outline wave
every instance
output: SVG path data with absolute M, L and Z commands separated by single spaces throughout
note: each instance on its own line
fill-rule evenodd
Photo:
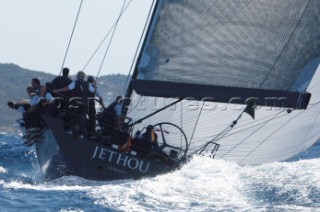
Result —
M 314 207 L 316 205 L 320 208 L 318 197 L 320 190 L 320 175 L 317 170 L 320 168 L 320 159 L 309 160 L 292 163 L 288 162 L 278 163 L 273 163 L 260 166 L 240 166 L 234 163 L 200 157 L 196 157 L 189 163 L 180 170 L 175 172 L 153 178 L 149 178 L 136 181 L 123 182 L 119 184 L 108 184 L 90 189 L 87 194 L 93 199 L 95 203 L 103 206 L 109 208 L 124 210 L 130 208 L 134 211 L 145 210 L 157 210 L 161 208 L 168 210 L 178 209 L 181 210 L 213 210 L 223 210 L 227 209 L 238 210 L 271 209 L 284 209 L 298 206 L 302 208 Z
M 31 182 L 20 180 L 0 181 L 0 186 L 4 189 L 25 190 L 39 192 L 81 192 L 85 198 L 92 200 L 93 204 L 106 209 L 123 211 L 170 210 L 192 211 L 221 210 L 254 210 L 258 209 L 273 210 L 289 210 L 293 209 L 306 210 L 310 208 L 320 208 L 320 201 L 318 197 L 320 190 L 320 158 L 290 162 L 279 162 L 256 166 L 241 166 L 235 163 L 201 157 L 195 157 L 179 170 L 152 178 L 146 178 L 139 180 L 127 180 L 104 182 L 91 181 L 72 176 L 62 178 L 47 182 Z
M 34 174 L 40 170 L 36 163 L 36 159 L 31 149 L 20 147 L 18 138 L 12 137 L 12 139 L 5 140 L 7 149 L 1 148 L 7 156 L 0 168 L 0 189 L 18 191 L 22 194 L 29 193 L 34 193 L 40 196 L 47 194 L 50 198 L 61 195 L 70 196 L 80 193 L 82 198 L 99 208 L 122 211 L 165 211 L 170 210 L 191 211 L 234 210 L 311 210 L 320 209 L 320 201 L 318 197 L 320 192 L 320 160 L 318 151 L 320 143 L 316 144 L 309 152 L 303 153 L 288 161 L 271 163 L 257 166 L 241 166 L 235 163 L 198 156 L 193 158 L 179 170 L 166 174 L 139 180 L 124 180 L 104 182 L 92 181 L 73 176 L 68 176 L 47 182 Z M 65 208 L 64 211 L 82 211 L 77 208 Z M 15 163 L 16 157 L 23 157 L 19 164 Z M 17 168 L 6 168 L 16 164 Z M 10 143 L 14 143 L 15 147 L 10 148 Z M 58 199 L 62 202 L 67 200 Z
M 0 166 L 0 173 L 6 173 L 8 171 L 6 169 Z
M 72 182 L 77 182 L 77 184 L 73 183 L 74 185 L 66 183 L 67 184 L 59 184 L 64 181 L 63 180 L 54 181 L 46 182 L 35 182 L 37 181 L 28 182 L 21 180 L 14 180 L 7 182 L 3 180 L 0 180 L 0 185 L 5 189 L 22 189 L 38 191 L 84 191 L 93 187 L 94 185 L 83 186 L 81 182 L 86 180 L 80 179 L 82 180 L 75 180 L 79 177 L 64 177 L 62 178 L 66 178 L 68 179 L 64 182 L 74 181 Z

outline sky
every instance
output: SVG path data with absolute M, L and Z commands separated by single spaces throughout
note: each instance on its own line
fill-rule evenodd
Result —
M 66 53 L 67 49 L 77 15 L 81 0 L 0 0 L 0 63 L 13 63 L 27 69 L 59 75 L 62 66 L 70 68 L 70 74 L 75 74 L 84 68 L 93 54 L 112 27 L 118 18 L 124 3 L 128 4 L 131 0 L 83 0 L 78 21 L 69 48 L 67 55 Z M 134 57 L 152 1 L 150 0 L 132 0 L 124 13 L 121 17 L 117 27 L 108 51 L 107 51 L 112 32 L 110 33 L 102 46 L 85 69 L 85 73 L 96 76 L 100 70 L 99 76 L 118 73 L 127 75 L 129 73 Z M 103 63 L 103 58 L 106 52 L 107 53 Z M 63 62 L 66 54 L 65 64 Z

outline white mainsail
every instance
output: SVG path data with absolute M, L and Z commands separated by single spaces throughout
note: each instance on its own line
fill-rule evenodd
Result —
M 197 152 L 205 144 L 211 141 L 220 145 L 215 158 L 228 160 L 243 164 L 258 164 L 285 160 L 305 150 L 320 139 L 320 94 L 316 91 L 320 90 L 320 30 L 319 26 L 320 18 L 320 1 L 314 0 L 285 0 L 281 1 L 271 0 L 235 1 L 203 0 L 199 1 L 187 0 L 159 0 L 151 24 L 150 30 L 137 65 L 137 80 L 147 82 L 173 82 L 194 85 L 225 86 L 235 91 L 239 88 L 260 89 L 289 92 L 310 93 L 311 97 L 308 107 L 304 110 L 294 110 L 278 107 L 258 106 L 254 121 L 248 114 L 243 114 L 237 125 L 224 135 L 216 139 L 219 134 L 227 129 L 243 110 L 245 106 L 223 103 L 185 100 L 151 117 L 136 125 L 136 129 L 162 122 L 170 122 L 181 127 L 187 136 L 189 144 L 189 153 Z M 140 96 L 134 93 L 128 115 L 138 119 L 176 100 L 175 99 Z M 162 89 L 156 96 L 161 92 L 166 95 L 174 91 L 166 89 L 164 86 L 153 90 Z M 171 137 L 180 142 L 181 136 L 177 135 Z M 185 98 L 186 89 L 174 93 L 183 93 Z M 146 95 L 152 96 L 152 91 Z M 214 98 L 214 92 L 210 98 Z
M 320 95 L 318 91 L 320 88 L 320 64 L 309 86 L 308 91 L 312 93 L 310 104 L 306 110 L 293 110 L 290 114 L 286 108 L 261 107 L 256 109 L 255 121 L 248 114 L 243 114 L 237 125 L 219 140 L 212 140 L 221 145 L 214 158 L 235 161 L 241 164 L 260 164 L 269 162 L 285 160 L 307 149 L 319 140 L 320 136 Z M 213 139 L 226 128 L 231 125 L 233 120 L 235 120 L 244 108 L 244 106 L 235 105 L 184 100 L 184 101 L 145 120 L 140 124 L 136 125 L 135 129 L 140 129 L 150 124 L 153 125 L 160 122 L 169 122 L 177 125 L 181 127 L 185 133 L 189 142 L 191 142 L 189 152 L 196 150 L 201 146 Z M 146 97 L 141 97 L 135 95 L 128 115 L 132 117 L 136 120 L 159 109 L 163 106 L 169 104 L 175 100 L 169 99 Z M 172 138 L 179 142 L 181 134 Z

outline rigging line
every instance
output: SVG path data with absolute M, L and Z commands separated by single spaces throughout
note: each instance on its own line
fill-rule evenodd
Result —
M 191 137 L 189 142 L 188 147 L 190 146 L 195 133 L 196 129 L 198 125 L 199 120 L 204 106 L 205 101 L 203 101 L 203 104 L 200 110 L 195 124 Z
M 245 129 L 250 129 L 250 128 L 258 126 L 262 124 L 264 124 L 265 125 L 267 121 L 268 122 L 271 120 L 267 120 L 266 122 L 258 123 L 258 124 L 251 127 L 246 128 L 238 131 L 224 137 L 232 136 L 231 135 L 239 133 L 242 131 L 247 130 Z M 281 110 L 283 111 L 279 111 L 277 115 L 276 113 L 272 119 L 273 119 L 273 120 L 281 118 L 287 115 L 288 114 L 285 114 L 280 116 L 278 115 L 287 111 L 285 110 Z M 197 152 L 199 148 L 199 147 L 203 147 L 206 144 L 202 145 L 201 145 L 197 147 L 193 147 L 196 148 L 195 151 L 191 152 L 191 154 L 193 154 Z M 214 137 L 217 137 L 222 134 L 222 132 L 218 134 Z M 316 105 L 311 105 L 310 108 L 311 108 Z M 269 117 L 266 117 L 262 119 L 268 118 Z M 302 114 L 301 112 L 300 114 Z M 191 150 L 190 148 L 189 150 Z
M 263 124 L 263 126 L 268 122 L 272 120 L 278 119 L 283 117 L 287 115 L 288 114 L 286 114 L 279 116 L 278 115 L 284 112 L 286 112 L 286 110 L 284 109 L 281 111 L 280 111 L 271 118 L 271 120 L 266 120 L 268 121 L 262 122 L 257 124 L 240 130 L 236 132 L 230 134 L 224 137 L 228 137 L 230 136 L 241 132 L 251 128 L 254 127 L 258 126 L 262 124 Z M 200 149 L 206 145 L 207 144 L 202 144 L 204 145 L 200 145 L 196 147 L 193 148 L 198 148 L 192 153 L 191 154 L 195 153 Z M 215 138 L 211 140 L 211 141 L 215 139 L 221 134 L 228 129 L 228 127 L 221 132 L 215 135 L 214 134 Z M 312 106 L 309 107 L 311 108 L 316 105 L 312 105 Z M 269 117 L 266 117 L 262 119 L 268 118 Z M 301 114 L 305 111 L 301 111 L 303 112 L 299 114 Z M 254 133 L 258 131 L 256 129 L 256 131 Z M 250 137 L 252 135 L 251 133 Z M 261 128 L 260 126 L 259 129 Z
M 307 3 L 301 16 L 298 23 L 297 24 L 291 34 L 285 45 L 280 53 L 277 58 L 270 70 L 267 74 L 266 76 L 260 85 L 259 88 L 260 89 L 267 79 L 271 73 L 273 71 L 276 64 L 279 60 L 284 51 L 288 45 L 297 29 L 301 22 L 302 18 L 304 15 L 310 3 L 310 0 L 308 0 L 308 3 Z
M 184 119 L 183 112 L 183 105 L 181 102 L 180 106 L 181 104 L 180 111 L 180 127 L 183 131 L 183 117 Z M 181 134 L 180 134 L 180 139 L 181 143 L 183 139 L 183 135 Z
M 263 123 L 263 125 L 262 125 L 257 129 L 255 130 L 245 138 L 243 139 L 236 145 L 220 157 L 220 159 L 227 155 L 228 154 L 241 144 L 250 137 L 257 132 L 259 132 L 257 131 L 263 128 L 261 127 L 263 127 L 271 121 L 275 119 L 281 112 L 284 112 L 282 111 L 279 112 L 272 117 L 270 117 L 272 118 Z
M 208 142 L 201 147 L 196 150 L 197 153 L 200 149 L 201 150 L 199 154 L 200 154 L 207 148 L 209 143 L 216 142 L 214 141 L 220 140 L 229 132 L 230 132 L 231 128 L 232 130 L 235 125 L 236 125 L 238 120 L 243 116 L 241 115 L 245 112 L 245 108 L 240 114 L 237 119 L 232 122 L 232 124 L 227 126 L 224 130 L 217 134 L 213 136 L 213 138 Z M 191 140 L 190 143 L 191 145 Z
M 224 136 L 224 138 L 237 134 L 248 129 L 252 129 L 251 128 L 259 126 L 259 125 L 264 124 L 269 121 L 265 121 L 260 123 L 259 123 L 255 125 L 251 126 L 248 127 L 237 131 L 228 135 Z M 277 117 L 273 119 L 273 120 L 281 118 L 284 116 L 288 115 L 287 114 L 283 114 L 285 115 L 279 116 Z M 222 134 L 220 133 L 215 135 L 212 135 L 216 137 L 220 134 Z M 279 114 L 283 112 L 285 112 L 285 110 L 280 112 L 279 113 Z M 268 118 L 270 117 L 265 117 Z
M 123 96 L 125 95 L 126 91 L 126 89 L 129 85 L 129 81 L 131 72 L 132 72 L 135 61 L 135 57 L 136 59 L 139 51 L 139 47 L 143 39 L 143 35 L 144 35 L 147 29 L 148 21 L 149 21 L 152 14 L 152 12 L 151 8 L 154 8 L 154 6 L 156 2 L 156 0 L 153 0 L 153 4 L 152 2 L 146 21 L 146 22 L 144 26 L 144 28 L 137 46 L 136 51 L 131 64 L 130 70 L 127 76 L 124 86 L 123 92 Z
M 229 137 L 229 136 L 239 133 L 248 129 L 250 129 L 257 126 L 261 125 L 262 124 L 266 124 L 264 123 L 269 122 L 269 120 L 262 122 L 252 126 L 247 127 L 237 131 L 226 136 L 224 137 Z M 288 114 L 283 114 L 285 115 L 279 116 L 276 118 L 273 119 L 278 119 L 283 117 L 287 115 Z M 280 111 L 279 114 L 287 111 L 284 110 L 282 111 Z M 270 117 L 266 117 L 262 119 L 268 118 Z M 237 128 L 243 127 L 241 126 Z
M 95 84 L 99 76 L 104 63 L 106 58 L 106 56 L 111 45 L 111 43 L 113 39 L 117 26 L 121 17 L 123 11 L 125 7 L 126 3 L 127 0 L 124 0 L 124 2 L 121 9 L 118 19 L 116 21 L 115 28 L 114 26 L 113 31 L 107 47 L 106 51 L 104 55 L 98 71 L 95 82 Z
M 252 128 L 260 125 L 265 123 L 265 121 L 263 122 L 261 122 L 262 120 L 267 119 L 271 116 L 267 116 L 262 118 L 261 119 L 252 121 L 251 123 L 257 123 L 257 124 L 244 128 L 242 128 L 249 124 L 238 125 L 238 131 L 232 133 L 224 137 L 228 137 L 230 136 Z M 288 114 L 283 114 L 285 115 L 279 116 L 278 115 L 277 119 L 287 115 Z M 220 134 L 222 133 L 218 133 L 218 134 L 210 136 L 211 137 L 215 137 L 219 135 Z M 285 108 L 284 110 L 279 111 L 279 113 L 281 113 L 286 112 Z M 320 101 L 319 102 L 320 104 Z
M 64 65 L 67 57 L 71 42 L 71 41 L 73 37 L 74 32 L 77 24 L 81 9 L 83 1 L 84 0 L 81 0 L 81 1 L 77 14 L 75 22 L 73 28 L 70 39 L 69 40 L 69 41 L 65 54 L 62 64 L 60 71 L 59 76 L 61 76 Z
M 320 110 L 317 115 L 312 124 L 312 127 L 309 128 L 305 134 L 302 140 L 303 142 L 307 136 L 310 132 L 314 126 L 316 121 L 318 118 L 320 114 Z
M 320 100 L 314 103 L 308 105 L 312 106 L 316 105 L 320 103 Z
M 307 90 L 311 91 L 314 87 L 318 86 L 319 83 L 320 85 L 320 81 L 319 81 L 312 86 L 313 87 L 307 88 Z M 320 65 L 320 64 L 319 63 L 319 65 Z
M 106 35 L 105 36 L 96 49 L 90 58 L 87 62 L 85 66 L 84 66 L 82 70 L 84 71 L 92 60 L 95 55 L 101 47 L 105 41 L 106 39 L 114 28 L 115 27 L 118 20 L 123 14 L 127 9 L 129 5 L 130 5 L 133 0 L 130 0 L 128 4 L 125 7 L 118 18 L 113 24 Z
M 318 113 L 318 114 L 314 120 L 311 128 L 308 129 L 308 133 L 307 131 L 305 135 L 303 139 L 304 141 L 305 139 L 314 126 L 316 121 L 318 118 L 320 114 L 320 110 Z
M 224 137 L 225 137 L 226 134 L 233 128 L 232 125 L 230 125 L 223 130 L 223 131 L 218 134 L 212 139 L 211 138 L 210 142 L 214 142 L 215 141 L 220 140 Z
M 232 136 L 230 135 L 236 134 L 240 132 L 248 129 L 252 127 L 248 127 L 243 129 L 242 129 L 236 132 L 232 133 L 225 137 Z M 317 102 L 313 104 L 310 104 L 309 108 L 307 109 L 310 109 L 315 106 L 319 104 L 320 104 L 320 101 Z M 283 117 L 287 115 L 288 114 L 283 114 L 285 115 L 279 116 L 273 119 L 278 119 Z M 263 123 L 258 123 L 258 124 L 251 126 L 253 127 L 257 126 L 261 124 L 264 124 L 265 122 L 261 122 Z M 283 109 L 283 110 L 279 112 L 279 114 L 285 112 L 287 112 L 286 109 Z M 301 114 L 305 111 L 300 111 L 302 112 L 298 114 Z M 265 121 L 267 122 L 269 121 Z
M 239 163 L 240 164 L 250 155 L 263 144 L 273 135 L 288 124 L 295 118 L 300 115 L 303 114 L 304 111 L 300 112 L 302 113 L 298 113 L 290 119 L 284 124 L 273 132 L 268 136 L 257 146 L 246 155 Z
M 190 155 L 196 154 L 198 151 L 200 155 L 208 146 L 210 142 L 211 143 L 217 140 L 219 140 L 225 136 L 232 128 L 230 124 L 228 127 L 226 127 L 223 131 L 218 134 L 208 142 L 207 142 L 204 144 L 197 147 L 195 147 L 194 151 L 189 154 Z M 188 148 L 190 146 L 189 144 Z
M 142 94 L 141 96 L 140 94 L 139 99 L 136 104 L 132 107 L 131 106 L 130 111 L 129 109 L 127 113 L 131 113 L 133 110 L 137 108 L 142 99 Z M 132 101 L 131 100 L 131 102 L 132 102 Z
M 212 142 L 218 140 L 220 140 L 236 125 L 238 121 L 242 116 L 246 109 L 244 109 L 240 114 L 237 119 L 232 122 L 232 124 L 225 128 L 222 132 L 218 134 L 212 139 L 209 141 Z
M 148 115 L 147 115 L 131 124 L 129 125 L 132 126 L 136 124 L 142 123 L 142 121 L 153 116 L 154 115 L 172 106 L 182 101 L 184 99 L 179 99 L 175 101 L 170 104 L 165 106 L 158 110 Z

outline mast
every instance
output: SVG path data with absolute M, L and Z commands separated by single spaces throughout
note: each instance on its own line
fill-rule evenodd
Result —
M 139 55 L 136 62 L 133 74 L 131 80 L 130 84 L 128 86 L 127 90 L 125 94 L 125 98 L 128 99 L 131 97 L 133 91 L 132 80 L 136 79 L 138 75 L 138 66 L 140 62 L 142 55 L 142 51 L 145 47 L 147 43 L 148 38 L 149 38 L 151 33 L 152 33 L 153 24 L 157 16 L 157 12 L 162 0 L 155 0 L 155 5 L 152 12 L 148 27 L 147 28 L 147 32 L 144 39 L 143 43 L 141 47 Z
M 134 70 L 133 74 L 132 75 L 131 80 L 127 88 L 125 95 L 124 102 L 123 113 L 126 114 L 131 101 L 130 99 L 133 92 L 133 82 L 136 78 L 137 80 L 138 72 L 138 66 L 140 62 L 142 55 L 142 51 L 145 47 L 149 38 L 150 37 L 152 33 L 153 23 L 155 22 L 159 9 L 158 9 L 161 5 L 162 0 L 154 0 L 155 2 L 155 4 L 153 8 L 150 20 L 148 23 L 147 31 L 142 45 L 140 49 L 139 55 L 138 55 Z

